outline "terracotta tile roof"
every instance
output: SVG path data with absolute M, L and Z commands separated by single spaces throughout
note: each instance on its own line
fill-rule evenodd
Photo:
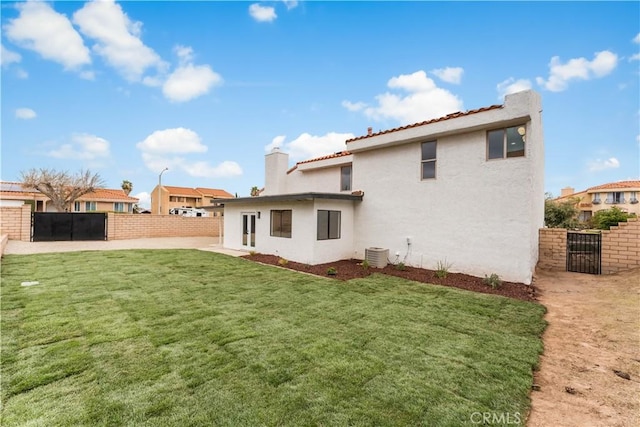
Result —
M 234 196 L 226 191 L 221 189 L 215 189 L 198 187 L 194 189 L 199 192 L 204 196 L 218 198 L 233 198 Z
M 390 129 L 353 138 L 346 141 L 347 143 L 372 137 L 408 129 L 438 122 L 452 119 L 487 111 L 502 108 L 504 105 L 491 105 L 491 106 L 460 112 L 453 113 L 442 117 L 429 120 L 400 127 Z
M 640 180 L 624 180 L 626 181 L 621 181 L 610 183 L 603 184 L 598 186 L 591 187 L 585 190 L 589 192 L 597 190 L 606 190 L 610 189 L 613 190 L 617 189 L 636 188 L 640 188 Z
M 98 189 L 97 191 L 83 195 L 77 200 L 101 200 L 108 201 L 117 200 L 128 201 L 136 204 L 140 199 L 133 197 L 127 196 L 122 189 Z M 20 190 L 22 188 L 21 183 L 4 181 L 0 183 L 0 197 L 3 195 L 13 197 L 22 197 L 31 198 L 35 197 L 46 198 L 48 197 L 34 189 Z
M 292 172 L 297 169 L 298 165 L 303 164 L 329 159 L 342 157 L 347 156 L 352 154 L 351 152 L 347 151 L 342 151 L 338 152 L 323 156 L 315 158 L 305 160 L 297 162 L 294 166 L 287 171 L 287 175 L 288 174 Z
M 140 200 L 138 198 L 127 196 L 122 189 L 99 189 L 93 192 L 88 193 L 78 198 L 79 201 L 88 200 L 102 200 L 106 201 L 119 200 L 136 203 Z
M 319 157 L 301 161 L 297 162 L 296 165 L 318 161 L 323 160 L 342 157 L 347 156 L 351 154 L 349 151 L 340 151 L 342 152 L 338 152 L 331 154 Z
M 163 185 L 163 188 L 167 190 L 170 195 L 184 196 L 200 198 L 203 195 L 196 190 L 196 189 L 184 187 L 168 186 Z

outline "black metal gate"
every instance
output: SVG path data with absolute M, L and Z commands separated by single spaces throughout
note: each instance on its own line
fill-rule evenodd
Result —
M 594 274 L 601 274 L 601 233 L 589 233 L 567 232 L 567 271 L 574 272 Z
M 34 212 L 32 215 L 32 241 L 36 242 L 41 241 L 68 241 L 107 240 L 107 213 L 66 213 Z

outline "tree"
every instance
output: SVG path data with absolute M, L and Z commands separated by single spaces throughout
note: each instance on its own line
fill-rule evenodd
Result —
M 83 195 L 104 187 L 104 183 L 101 177 L 97 174 L 92 174 L 89 170 L 81 171 L 75 175 L 71 175 L 66 171 L 57 171 L 53 169 L 31 169 L 27 171 L 22 171 L 20 179 L 24 188 L 28 188 L 35 189 L 48 197 L 56 209 L 60 212 L 70 211 L 70 208 L 74 201 Z
M 547 195 L 545 202 L 545 226 L 552 228 L 574 228 L 578 225 L 577 216 L 579 212 L 577 208 L 576 209 L 577 200 L 573 198 L 560 202 L 552 200 L 551 195 Z
M 121 186 L 121 187 L 127 196 L 129 195 L 133 188 L 133 184 L 129 181 L 127 180 L 123 180 Z
M 259 196 L 260 192 L 259 188 L 257 186 L 253 186 L 250 191 L 250 193 L 251 197 L 255 197 Z
M 608 209 L 602 210 L 597 212 L 592 216 L 591 221 L 593 227 L 598 229 L 607 230 L 612 226 L 616 226 L 621 222 L 626 222 L 630 216 L 629 214 L 623 211 L 619 208 L 615 206 Z

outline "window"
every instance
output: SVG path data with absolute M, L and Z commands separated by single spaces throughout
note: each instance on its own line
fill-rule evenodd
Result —
M 633 204 L 637 204 L 638 202 L 637 196 L 637 192 L 634 191 L 630 193 L 630 203 Z
M 270 235 L 276 237 L 280 237 L 291 238 L 292 224 L 292 210 L 271 210 L 271 230 Z
M 600 193 L 595 193 L 593 199 L 592 203 L 595 204 L 600 204 L 601 202 L 600 197 Z
M 498 159 L 514 157 L 521 157 L 525 155 L 525 137 L 526 129 L 524 125 L 489 131 L 487 134 L 487 159 Z
M 341 217 L 341 211 L 318 210 L 317 215 L 317 240 L 340 239 Z
M 624 194 L 624 192 L 611 192 L 607 194 L 607 196 L 606 203 L 611 204 L 618 204 L 625 203 Z
M 352 187 L 352 166 L 350 165 L 348 166 L 343 166 L 341 169 L 341 179 L 340 190 L 343 191 L 350 191 Z
M 430 179 L 434 179 L 436 176 L 436 141 L 430 141 L 428 142 L 423 142 L 421 145 L 421 149 L 422 153 L 421 158 L 422 161 L 421 166 L 421 180 Z
M 74 212 L 80 212 L 81 210 L 81 202 L 77 201 L 75 201 L 74 204 Z
M 170 202 L 185 202 L 185 197 L 177 196 L 170 196 L 169 199 Z
M 125 211 L 125 207 L 123 202 L 114 202 L 114 211 L 117 212 L 123 212 Z
M 85 202 L 85 211 L 88 212 L 92 211 L 96 211 L 96 203 L 95 201 L 93 202 Z

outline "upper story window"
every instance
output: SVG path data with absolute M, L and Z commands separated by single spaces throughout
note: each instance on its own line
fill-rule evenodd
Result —
M 341 167 L 341 177 L 340 190 L 343 191 L 350 191 L 352 187 L 352 167 L 350 164 L 349 166 L 345 166 Z
M 637 196 L 637 192 L 634 191 L 630 193 L 630 203 L 633 204 L 637 204 L 638 202 Z
M 125 212 L 125 204 L 122 202 L 114 202 L 114 211 L 117 212 Z
M 94 201 L 90 202 L 85 202 L 85 210 L 86 212 L 95 211 L 97 210 L 96 203 L 97 202 Z
M 80 212 L 81 210 L 81 202 L 77 201 L 75 201 L 74 204 L 74 212 Z
M 600 204 L 601 202 L 600 197 L 600 193 L 594 193 L 593 198 L 592 204 Z
M 429 141 L 421 144 L 421 180 L 430 179 L 434 179 L 436 176 L 436 157 L 437 141 Z
M 341 211 L 321 210 L 317 210 L 317 240 L 340 239 L 341 221 Z
M 625 203 L 624 194 L 624 192 L 611 192 L 607 194 L 607 196 L 606 203 L 611 204 L 621 204 Z
M 487 133 L 487 159 L 499 159 L 513 157 L 521 157 L 525 155 L 525 140 L 526 128 L 523 124 L 519 126 L 511 127 L 489 131 Z
M 292 226 L 292 210 L 271 210 L 271 220 L 270 235 L 276 237 L 280 237 L 291 238 Z

